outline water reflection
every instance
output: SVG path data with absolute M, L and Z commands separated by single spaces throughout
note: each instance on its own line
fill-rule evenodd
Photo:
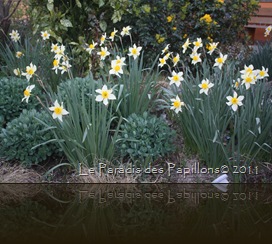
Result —
M 119 185 L 115 184 L 75 185 L 36 185 L 0 184 L 0 240 L 4 243 L 11 241 L 26 241 L 30 242 L 43 240 L 54 241 L 94 241 L 98 243 L 105 241 L 132 242 L 176 239 L 180 241 L 201 239 L 205 238 L 232 241 L 237 239 L 248 240 L 271 240 L 272 214 L 272 185 L 236 185 L 220 186 L 196 184 L 192 185 L 176 184 Z

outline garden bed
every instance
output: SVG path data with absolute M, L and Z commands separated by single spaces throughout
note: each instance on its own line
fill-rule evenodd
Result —
M 271 65 L 272 46 L 269 40 L 271 28 L 264 30 L 268 42 L 253 49 L 248 46 L 247 39 L 238 39 L 247 20 L 257 7 L 257 3 L 245 2 L 244 9 L 230 2 L 216 1 L 208 6 L 205 1 L 193 8 L 191 3 L 180 7 L 180 1 L 155 6 L 147 4 L 129 2 L 134 6 L 133 13 L 125 11 L 117 13 L 114 5 L 109 5 L 105 2 L 98 6 L 94 4 L 91 13 L 89 7 L 79 1 L 71 8 L 63 2 L 53 1 L 36 5 L 35 1 L 30 1 L 29 16 L 25 22 L 33 32 L 26 31 L 19 21 L 11 27 L 19 27 L 19 31 L 14 28 L 6 33 L 5 43 L 0 44 L 0 60 L 1 64 L 0 79 L 0 157 L 5 159 L 1 164 L 0 182 L 84 182 L 103 183 L 107 182 L 200 183 L 210 182 L 220 174 L 228 174 L 230 182 L 254 182 L 265 181 L 264 174 L 270 182 L 270 166 L 272 154 L 272 131 L 271 116 L 272 112 Z M 187 21 L 186 15 L 193 16 L 192 22 Z M 82 22 L 82 30 L 73 28 Z M 108 20 L 111 14 L 117 25 Z M 23 12 L 21 20 L 26 18 Z

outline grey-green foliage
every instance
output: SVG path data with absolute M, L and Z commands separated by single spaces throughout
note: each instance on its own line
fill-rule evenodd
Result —
M 254 50 L 245 63 L 248 65 L 252 64 L 253 65 L 255 69 L 262 69 L 262 66 L 269 69 L 268 70 L 268 71 L 270 79 L 268 80 L 271 80 L 272 72 L 272 64 L 271 60 L 272 54 L 272 42 L 267 42 L 263 44 L 259 43 L 258 42 L 255 46 Z
M 50 122 L 49 114 L 44 111 L 39 112 L 34 109 L 30 110 L 24 110 L 19 117 L 14 119 L 7 124 L 6 128 L 3 128 L 0 134 L 0 143 L 1 141 L 0 155 L 8 160 L 18 160 L 25 166 L 30 166 L 33 164 L 37 164 L 45 160 L 50 156 L 60 151 L 58 145 L 54 141 L 54 136 L 50 127 L 46 129 L 44 125 L 38 121 L 40 120 L 48 124 L 49 120 Z M 52 142 L 46 143 L 45 142 L 51 141 Z
M 23 109 L 30 109 L 34 108 L 38 106 L 38 100 L 31 97 L 30 98 L 28 103 L 24 102 L 21 101 L 24 96 L 23 92 L 29 84 L 29 82 L 25 79 L 18 78 L 14 77 L 4 77 L 0 79 L 0 125 L 3 125 L 2 126 L 13 119 L 19 116 Z M 36 93 L 41 94 L 41 92 L 35 86 L 35 88 L 32 93 L 34 94 Z
M 129 156 L 133 159 L 150 159 L 155 160 L 171 152 L 176 151 L 173 143 L 176 137 L 176 132 L 167 125 L 163 119 L 157 117 L 149 114 L 146 111 L 143 115 L 131 114 L 125 123 L 121 125 L 121 132 L 118 139 L 118 147 L 123 157 L 124 156 Z
M 64 108 L 70 113 L 63 117 L 63 122 L 51 119 L 52 123 L 55 125 L 54 134 L 68 161 L 71 166 L 78 170 L 78 163 L 86 164 L 88 167 L 92 167 L 100 160 L 104 160 L 111 162 L 113 159 L 115 151 L 114 144 L 118 133 L 122 118 L 115 116 L 116 111 L 113 109 L 115 101 L 110 100 L 108 105 L 106 106 L 101 102 L 97 102 L 96 99 L 97 94 L 96 90 L 102 88 L 103 84 L 101 80 L 94 80 L 92 76 L 89 76 L 85 78 L 79 78 L 64 82 L 58 89 L 58 94 L 52 94 L 52 102 L 56 100 L 63 103 Z M 107 86 L 112 89 L 115 95 L 117 92 L 114 86 Z
M 88 76 L 83 78 L 77 77 L 73 79 L 69 79 L 62 82 L 60 84 L 58 88 L 58 93 L 62 99 L 63 103 L 66 104 L 67 100 L 71 99 L 70 98 L 66 91 L 67 87 L 69 88 L 73 87 L 73 89 L 76 89 L 79 93 L 79 94 L 83 93 L 85 95 L 85 99 L 87 99 L 89 96 L 89 89 L 91 85 L 92 82 L 95 82 L 89 77 Z

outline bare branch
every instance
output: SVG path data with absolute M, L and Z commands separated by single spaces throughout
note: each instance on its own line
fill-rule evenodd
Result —
M 22 0 L 18 0 L 16 5 L 13 10 L 9 15 L 5 17 L 0 21 L 0 25 L 2 25 L 3 22 L 7 20 L 14 14 L 18 7 L 21 1 Z M 7 6 L 8 4 L 10 8 L 10 5 L 12 1 L 13 0 L 9 0 L 7 4 Z

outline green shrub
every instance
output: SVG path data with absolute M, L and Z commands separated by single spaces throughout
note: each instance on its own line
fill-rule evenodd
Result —
M 48 141 L 53 140 L 53 133 L 38 121 L 39 120 L 43 121 L 48 124 L 49 119 L 49 115 L 45 111 L 39 112 L 33 109 L 31 110 L 24 110 L 19 117 L 14 119 L 8 123 L 5 129 L 3 129 L 0 135 L 1 143 L 0 155 L 8 160 L 18 160 L 25 166 L 30 166 L 34 164 L 37 164 L 45 160 L 52 155 L 60 151 L 56 143 L 44 143 Z
M 122 156 L 128 156 L 135 160 L 155 160 L 168 154 L 175 151 L 174 143 L 176 136 L 176 132 L 169 127 L 161 118 L 158 118 L 145 112 L 141 115 L 132 114 L 128 118 L 121 126 L 121 130 L 118 139 L 118 148 Z
M 173 52 L 179 52 L 183 43 L 185 42 L 186 38 L 194 39 L 200 37 L 208 41 L 208 38 L 223 45 L 231 45 L 240 38 L 240 41 L 245 41 L 242 36 L 246 34 L 244 27 L 250 17 L 258 7 L 258 1 L 246 0 L 239 0 L 235 1 L 225 0 L 223 4 L 216 0 L 191 1 L 189 0 L 162 0 L 159 5 L 157 1 L 143 0 L 128 0 L 122 6 L 123 12 L 119 26 L 125 26 L 130 25 L 133 29 L 132 31 L 134 40 L 143 44 L 146 53 L 148 53 L 147 57 L 151 62 L 158 52 L 164 48 L 169 43 Z
M 29 109 L 34 108 L 38 106 L 38 102 L 36 98 L 30 97 L 30 98 L 28 103 L 24 102 L 21 101 L 24 96 L 23 92 L 29 84 L 27 80 L 25 79 L 18 78 L 14 77 L 3 77 L 5 78 L 0 78 L 0 87 L 1 85 L 0 94 L 0 118 L 1 124 L 3 127 L 6 123 L 19 116 L 23 109 Z M 33 94 L 37 94 L 41 95 L 41 93 L 38 88 L 33 89 Z

